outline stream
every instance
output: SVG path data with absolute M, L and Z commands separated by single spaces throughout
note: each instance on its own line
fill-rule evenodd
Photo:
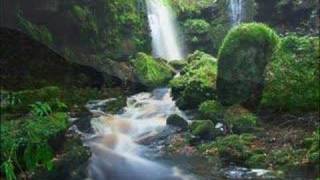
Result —
M 192 156 L 170 156 L 163 151 L 166 141 L 170 136 L 178 133 L 178 129 L 166 125 L 166 119 L 172 114 L 176 113 L 187 119 L 187 116 L 175 106 L 175 103 L 170 96 L 170 89 L 166 88 L 155 89 L 151 92 L 142 92 L 127 98 L 127 105 L 119 114 L 109 114 L 104 111 L 110 101 L 114 101 L 116 99 L 96 100 L 89 101 L 86 106 L 94 116 L 91 120 L 91 125 L 94 131 L 92 134 L 86 134 L 82 133 L 84 144 L 89 147 L 92 153 L 88 167 L 89 179 L 96 180 L 190 180 L 201 179 L 205 180 L 210 179 L 266 179 L 260 177 L 268 177 L 268 171 L 264 170 L 250 170 L 243 168 L 236 167 L 220 168 L 216 165 L 219 161 L 208 161 L 205 157 Z

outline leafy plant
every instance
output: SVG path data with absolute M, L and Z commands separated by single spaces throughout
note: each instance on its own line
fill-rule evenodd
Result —
M 52 113 L 52 110 L 49 104 L 45 102 L 46 103 L 41 102 L 37 102 L 35 103 L 31 105 L 30 104 L 31 109 L 31 113 L 36 116 L 42 117 L 47 116 Z

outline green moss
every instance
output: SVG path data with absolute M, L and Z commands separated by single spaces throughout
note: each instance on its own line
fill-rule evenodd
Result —
M 192 34 L 201 34 L 208 33 L 210 25 L 209 23 L 202 19 L 189 19 L 185 22 L 184 23 L 184 27 L 186 32 Z
M 216 131 L 213 122 L 209 120 L 196 120 L 198 121 L 193 121 L 191 125 L 190 126 L 191 133 L 192 135 L 200 137 L 202 139 L 212 139 L 216 133 Z
M 246 109 L 238 105 L 236 105 L 229 107 L 225 112 L 224 116 L 224 120 L 223 120 L 227 125 L 229 129 L 230 130 L 235 133 L 246 133 L 251 132 L 255 129 L 258 118 L 256 116 Z
M 319 38 L 305 37 L 301 37 L 293 35 L 289 35 L 289 36 L 282 38 L 278 51 L 272 62 L 268 68 L 266 87 L 263 93 L 262 106 L 264 107 L 286 111 L 310 111 L 319 109 L 320 95 L 319 88 L 320 90 L 319 77 Z
M 205 119 L 209 119 L 213 121 L 214 122 L 219 122 L 223 118 L 224 108 L 220 103 L 214 100 L 209 100 L 204 102 L 199 106 L 200 118 Z
M 242 163 L 244 161 L 252 155 L 252 150 L 250 146 L 252 142 L 256 137 L 250 134 L 243 134 L 241 135 L 229 135 L 225 137 L 218 137 L 216 140 L 209 144 L 200 146 L 201 150 L 210 152 L 211 153 L 207 155 L 217 156 L 221 158 L 226 161 Z
M 243 24 L 232 29 L 225 38 L 219 52 L 217 89 L 219 100 L 223 105 L 230 105 L 242 103 L 246 103 L 248 106 L 255 107 L 259 103 L 264 82 L 264 74 L 266 65 L 271 61 L 274 52 L 277 46 L 278 41 L 278 37 L 275 32 L 264 24 L 254 23 L 249 23 L 247 24 Z
M 147 55 L 143 53 L 139 53 L 136 55 L 136 59 L 132 61 L 134 68 L 135 72 L 138 76 L 138 77 L 142 84 L 143 84 L 148 87 L 155 87 L 164 85 L 172 78 L 173 74 L 171 70 L 167 65 L 160 61 L 157 61 L 150 56 Z
M 180 76 L 175 78 L 170 81 L 169 85 L 172 89 L 172 94 L 174 99 L 177 100 L 177 104 L 180 108 L 185 109 L 193 109 L 197 108 L 203 102 L 208 99 L 213 99 L 214 97 L 216 77 L 216 70 L 217 64 L 216 59 L 209 55 L 200 51 L 196 51 L 196 52 L 189 56 L 186 61 L 189 63 L 183 68 Z
M 172 114 L 174 115 L 169 116 L 166 121 L 167 125 L 172 125 L 170 126 L 178 127 L 184 130 L 186 130 L 188 126 L 188 124 L 186 120 L 185 120 L 180 116 L 176 114 Z
M 252 168 L 267 168 L 268 166 L 267 161 L 266 163 L 267 159 L 267 155 L 263 153 L 261 154 L 257 153 L 259 154 L 254 154 L 248 158 L 245 162 L 246 165 Z

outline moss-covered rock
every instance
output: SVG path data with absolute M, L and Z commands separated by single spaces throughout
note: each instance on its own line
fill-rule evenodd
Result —
M 255 129 L 257 121 L 258 118 L 255 115 L 245 108 L 242 107 L 238 105 L 235 105 L 228 108 L 227 108 L 224 114 L 224 118 L 223 120 L 227 125 L 230 131 L 234 132 L 235 133 L 247 133 L 252 131 Z
M 216 59 L 209 55 L 200 51 L 196 51 L 196 52 L 189 56 L 188 56 L 187 60 L 188 64 L 181 70 L 181 75 L 171 80 L 169 85 L 172 89 L 172 96 L 176 100 L 178 108 L 185 109 L 195 109 L 203 102 L 208 99 L 213 99 L 215 93 L 216 71 L 217 64 Z
M 290 35 L 281 39 L 278 51 L 274 57 L 272 63 L 268 66 L 266 80 L 266 85 L 263 94 L 261 105 L 264 108 L 270 108 L 283 111 L 310 111 L 319 109 L 320 95 L 319 91 L 320 87 L 319 80 L 320 82 L 319 55 L 320 50 L 319 47 L 319 37 L 311 37 Z
M 169 116 L 166 121 L 167 125 L 169 125 L 180 128 L 183 130 L 186 130 L 188 128 L 188 124 L 187 121 L 180 116 L 176 114 L 172 114 L 174 115 Z
M 148 87 L 155 87 L 164 85 L 173 77 L 173 73 L 172 70 L 169 65 L 166 64 L 162 61 L 158 61 L 153 58 L 150 56 L 144 53 L 138 53 L 132 63 L 134 67 L 134 70 L 142 84 Z
M 217 122 L 221 122 L 223 118 L 224 109 L 225 109 L 220 103 L 214 100 L 209 100 L 204 102 L 203 102 L 199 107 L 200 118 L 204 119 L 208 119 L 211 120 L 216 123 Z
M 278 43 L 278 37 L 275 32 L 264 24 L 252 23 L 244 24 L 232 29 L 224 40 L 219 52 L 217 88 L 218 96 L 219 101 L 224 105 L 230 105 L 242 103 L 249 107 L 254 108 L 259 103 L 264 84 L 264 75 L 266 66 L 271 60 Z
M 252 142 L 256 137 L 250 134 L 244 134 L 240 135 L 231 135 L 224 137 L 219 137 L 214 141 L 211 144 L 203 145 L 199 148 L 206 152 L 207 155 L 216 156 L 217 156 L 228 162 L 234 162 L 241 163 L 251 156 L 252 152 L 252 150 L 250 146 Z
M 198 121 L 193 121 L 190 126 L 191 133 L 192 135 L 200 137 L 202 139 L 208 140 L 213 139 L 219 130 L 215 129 L 215 127 L 212 121 L 208 120 L 196 120 Z

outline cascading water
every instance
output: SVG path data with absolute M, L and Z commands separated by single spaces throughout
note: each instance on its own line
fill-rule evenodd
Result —
M 237 25 L 240 24 L 243 18 L 243 1 L 241 0 L 228 0 L 230 1 L 229 4 L 231 20 L 233 25 Z
M 175 18 L 169 5 L 165 4 L 162 0 L 146 0 L 148 16 L 149 24 L 151 31 L 152 40 L 153 56 L 163 58 L 169 61 L 174 60 L 179 60 L 183 59 L 183 54 L 181 46 L 178 39 L 179 36 L 175 20 Z
M 87 108 L 98 117 L 90 120 L 95 133 L 87 137 L 85 142 L 90 148 L 92 152 L 89 168 L 89 173 L 90 179 L 99 180 L 104 180 L 108 179 L 113 180 L 175 180 L 190 179 L 190 176 L 181 175 L 177 168 L 173 168 L 148 160 L 145 156 L 151 151 L 150 147 L 141 145 L 141 141 L 145 140 L 156 135 L 169 127 L 166 127 L 166 119 L 170 114 L 177 113 L 181 113 L 175 105 L 170 96 L 169 89 L 155 89 L 152 93 L 140 93 L 128 98 L 127 105 L 123 113 L 114 115 L 109 114 L 105 114 L 102 110 L 109 100 L 101 101 L 95 101 L 88 103 Z

